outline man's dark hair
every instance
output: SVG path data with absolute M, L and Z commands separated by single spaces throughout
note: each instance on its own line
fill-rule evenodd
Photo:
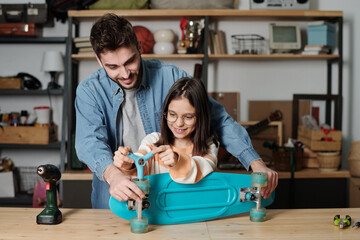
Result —
M 194 145 L 193 148 L 193 155 L 198 155 L 202 156 L 208 153 L 209 145 L 209 141 L 213 141 L 218 146 L 217 136 L 213 130 L 211 124 L 211 116 L 210 103 L 206 89 L 200 80 L 184 77 L 175 82 L 170 89 L 163 104 L 161 124 L 161 136 L 159 141 L 154 145 L 166 145 L 175 143 L 173 134 L 167 125 L 166 115 L 168 111 L 168 107 L 171 101 L 182 97 L 187 98 L 191 104 L 195 109 L 196 118 L 195 129 L 191 135 L 191 139 Z
M 114 51 L 119 48 L 125 46 L 125 47 L 136 46 L 137 49 L 139 49 L 136 35 L 130 22 L 124 18 L 116 15 L 116 14 L 109 13 L 106 14 L 96 21 L 92 27 L 90 35 L 90 41 L 96 55 L 100 60 L 100 54 L 106 51 Z

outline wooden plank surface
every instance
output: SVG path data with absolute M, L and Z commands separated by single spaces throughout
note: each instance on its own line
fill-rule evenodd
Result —
M 220 54 L 216 55 L 214 54 L 210 54 L 208 59 L 215 60 L 223 59 L 242 60 L 290 60 L 288 59 L 295 60 L 319 60 L 332 59 L 336 59 L 340 56 L 331 54 L 325 55 L 312 55 L 290 54 L 282 54 L 284 55 L 276 54 L 259 55 L 239 54 Z M 168 55 L 150 54 L 142 54 L 143 59 L 201 59 L 205 56 L 202 54 L 172 54 Z M 82 54 L 72 54 L 72 58 L 81 60 L 82 59 L 91 59 L 95 60 L 95 53 L 84 53 Z
M 143 17 L 167 17 L 171 16 L 175 17 L 190 16 L 219 16 L 242 17 L 289 17 L 320 18 L 324 18 L 343 17 L 343 11 L 335 11 L 297 10 L 248 10 L 226 9 L 167 9 L 163 10 L 159 9 L 144 9 L 142 10 L 74 10 L 68 11 L 68 16 L 78 18 L 99 17 L 107 13 L 114 13 L 118 15 L 128 17 L 128 16 Z
M 202 59 L 204 56 L 204 54 L 162 54 L 141 54 L 142 58 L 147 59 Z M 95 54 L 93 53 L 85 53 L 81 54 L 72 54 L 72 58 L 75 59 L 90 59 L 95 60 Z
M 0 226 L 1 230 L 0 239 L 49 239 L 53 240 L 76 239 L 100 239 L 104 240 L 109 239 L 185 239 L 288 239 L 294 240 L 299 239 L 359 239 L 360 229 L 356 228 L 352 228 L 340 229 L 333 224 L 333 217 L 339 213 L 342 218 L 346 215 L 350 215 L 354 223 L 360 219 L 360 208 L 330 209 L 301 209 L 267 210 L 267 221 L 260 223 L 254 223 L 249 220 L 249 213 L 240 214 L 230 217 L 204 222 L 188 224 L 172 225 L 150 225 L 148 234 L 134 234 L 130 232 L 130 223 L 118 217 L 109 210 L 81 209 L 61 209 L 63 216 L 63 222 L 57 225 L 40 225 L 36 224 L 36 217 L 41 211 L 41 209 L 31 208 L 0 208 Z

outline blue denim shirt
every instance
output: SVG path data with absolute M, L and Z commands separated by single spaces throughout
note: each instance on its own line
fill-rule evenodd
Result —
M 101 68 L 87 78 L 80 82 L 76 92 L 75 106 L 76 112 L 76 134 L 75 145 L 78 158 L 86 164 L 93 173 L 92 195 L 91 199 L 93 208 L 109 208 L 108 204 L 109 196 L 109 185 L 103 180 L 103 172 L 113 161 L 113 155 L 116 149 L 122 145 L 122 128 L 122 122 L 120 106 L 124 99 L 124 93 L 121 87 L 109 78 L 103 68 Z M 188 74 L 176 66 L 156 60 L 142 60 L 143 75 L 141 84 L 136 94 L 136 98 L 145 132 L 147 134 L 160 131 L 160 122 L 162 106 L 169 89 L 175 81 L 183 77 L 190 77 Z M 249 137 L 245 129 L 226 113 L 225 108 L 210 97 L 212 116 L 212 124 L 226 150 L 239 159 L 244 166 L 248 169 L 252 161 L 260 158 L 253 148 Z

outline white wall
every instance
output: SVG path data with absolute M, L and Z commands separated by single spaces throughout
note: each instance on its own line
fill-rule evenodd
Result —
M 240 121 L 248 121 L 248 100 L 292 100 L 292 93 L 326 93 L 326 63 L 322 61 L 257 61 L 222 60 L 211 62 L 209 66 L 209 91 L 240 91 Z M 356 124 L 360 122 L 360 115 L 354 103 L 359 102 L 359 97 L 356 93 L 360 92 L 360 82 L 354 80 L 359 78 L 359 61 L 359 49 L 358 45 L 360 20 L 356 14 L 360 8 L 360 2 L 356 0 L 313 0 L 310 8 L 316 10 L 336 10 L 344 12 L 344 39 L 343 43 L 344 51 L 343 92 L 344 99 L 343 108 L 343 167 L 347 168 L 346 161 L 351 141 L 360 141 L 360 130 Z M 31 47 L 19 45 L 8 45 L 0 45 L 0 75 L 11 75 L 21 71 L 27 71 L 39 77 L 45 87 L 50 76 L 40 71 L 42 51 L 57 47 L 53 45 Z M 268 38 L 268 22 L 260 22 L 223 21 L 213 26 L 226 31 L 228 51 L 231 52 L 231 34 L 244 33 L 256 33 Z M 3 150 L 1 156 L 11 156 L 16 164 L 26 166 L 30 164 L 38 165 L 40 161 L 44 162 L 52 160 L 59 161 L 58 151 L 48 151 L 39 153 L 35 151 L 11 151 Z M 23 106 L 29 109 L 39 104 L 47 104 L 47 99 L 38 99 L 34 102 L 27 102 L 24 97 L 0 97 L 0 111 L 7 111 L 20 110 L 18 106 Z M 178 20 L 170 20 L 165 22 L 159 21 L 141 21 L 133 22 L 133 25 L 143 25 L 153 31 L 164 28 L 172 28 L 179 37 L 180 33 Z M 98 68 L 96 61 L 86 60 L 80 62 L 80 79 L 84 78 Z M 66 36 L 66 25 L 57 22 L 55 28 L 44 29 L 44 36 Z M 168 60 L 183 68 L 192 75 L 194 66 L 200 60 Z M 92 22 L 81 24 L 80 36 L 88 36 Z M 61 114 L 61 103 L 54 106 L 56 115 L 55 120 L 59 125 Z M 337 91 L 336 77 L 337 73 L 337 65 L 335 65 L 333 73 L 334 82 L 333 87 L 333 92 Z M 240 0 L 239 9 L 248 9 L 248 0 Z

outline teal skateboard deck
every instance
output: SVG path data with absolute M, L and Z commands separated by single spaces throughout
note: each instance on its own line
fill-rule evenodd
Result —
M 173 181 L 168 173 L 146 176 L 150 182 L 150 192 L 147 200 L 150 206 L 142 211 L 142 216 L 148 218 L 148 223 L 158 225 L 178 224 L 191 223 L 220 218 L 250 211 L 250 208 L 255 207 L 256 203 L 250 200 L 240 201 L 241 189 L 249 188 L 252 189 L 251 180 L 251 175 L 243 174 L 219 173 L 213 172 L 195 184 L 180 184 Z M 109 205 L 111 210 L 118 216 L 129 221 L 138 215 L 135 210 L 129 210 L 131 207 L 129 201 L 121 202 L 110 196 Z M 274 201 L 275 195 L 274 191 L 268 199 L 261 199 L 261 207 L 269 206 Z

